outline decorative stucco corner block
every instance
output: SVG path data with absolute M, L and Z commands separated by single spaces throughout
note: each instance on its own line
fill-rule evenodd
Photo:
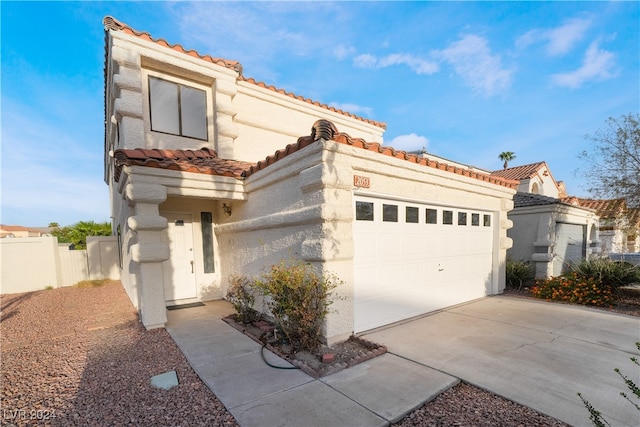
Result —
M 511 238 L 507 237 L 502 237 L 500 240 L 500 249 L 507 250 L 513 247 L 513 241 Z
M 166 187 L 159 185 L 143 183 L 129 183 L 126 187 L 125 191 L 127 199 L 136 203 L 148 203 L 159 204 L 165 201 L 167 197 L 167 192 Z
M 301 171 L 299 175 L 303 193 L 309 193 L 324 188 L 334 188 L 346 190 L 351 190 L 352 186 L 352 171 L 350 167 L 341 167 L 334 163 L 327 163 L 323 162 Z
M 151 262 L 156 263 L 162 262 L 170 258 L 169 248 L 166 243 L 158 242 L 148 242 L 150 243 L 141 242 L 133 245 L 132 244 L 131 251 L 132 260 L 136 262 L 145 263 Z
M 149 216 L 135 215 L 127 218 L 127 223 L 130 228 L 135 231 L 146 230 L 163 230 L 167 228 L 167 219 L 163 217 L 159 216 Z

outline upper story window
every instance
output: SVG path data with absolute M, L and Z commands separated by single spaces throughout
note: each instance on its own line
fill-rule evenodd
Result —
M 185 137 L 208 140 L 207 126 L 207 107 L 206 92 L 189 86 L 149 76 L 149 95 L 151 126 L 151 130 Z

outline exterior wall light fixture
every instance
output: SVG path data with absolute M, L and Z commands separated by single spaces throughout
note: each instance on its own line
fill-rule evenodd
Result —
M 227 216 L 231 216 L 232 210 L 230 206 L 225 203 L 224 202 L 222 206 L 224 214 Z

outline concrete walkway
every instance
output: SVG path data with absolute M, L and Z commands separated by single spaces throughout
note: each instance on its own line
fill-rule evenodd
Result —
M 616 366 L 639 384 L 638 371 L 629 359 L 636 353 L 634 343 L 640 339 L 640 319 L 577 307 L 500 296 L 487 298 L 431 314 L 420 319 L 366 334 L 364 338 L 388 346 L 387 354 L 318 380 L 298 370 L 281 370 L 268 367 L 260 357 L 261 346 L 220 320 L 234 311 L 231 305 L 222 301 L 210 302 L 202 307 L 170 311 L 167 329 L 196 371 L 242 426 L 384 426 L 397 420 L 462 380 L 576 426 L 590 425 L 589 415 L 576 394 L 580 392 L 615 426 L 640 426 L 639 412 L 618 395 L 626 386 L 613 370 Z M 265 350 L 270 363 L 286 365 L 285 361 Z

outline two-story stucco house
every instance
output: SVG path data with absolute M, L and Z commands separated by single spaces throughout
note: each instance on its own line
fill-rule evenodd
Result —
M 327 342 L 335 342 L 359 332 L 502 291 L 506 250 L 512 245 L 506 233 L 511 224 L 507 217 L 518 182 L 385 147 L 382 143 L 385 124 L 352 115 L 245 77 L 239 63 L 204 55 L 135 30 L 108 16 L 104 21 L 106 37 L 105 68 L 105 180 L 110 189 L 113 228 L 119 238 L 122 283 L 147 329 L 164 326 L 168 305 L 224 298 L 230 275 L 256 276 L 284 258 L 298 258 L 314 264 L 322 271 L 335 273 L 343 282 L 324 328 Z
M 514 197 L 514 209 L 507 215 L 514 225 L 507 233 L 514 243 L 508 251 L 508 256 L 513 259 L 531 262 L 534 267 L 536 278 L 547 278 L 560 275 L 564 272 L 568 264 L 578 262 L 599 252 L 598 214 L 591 208 L 572 203 L 568 200 L 563 182 L 555 180 L 546 162 L 539 162 L 495 171 L 490 175 L 519 181 L 518 191 Z

